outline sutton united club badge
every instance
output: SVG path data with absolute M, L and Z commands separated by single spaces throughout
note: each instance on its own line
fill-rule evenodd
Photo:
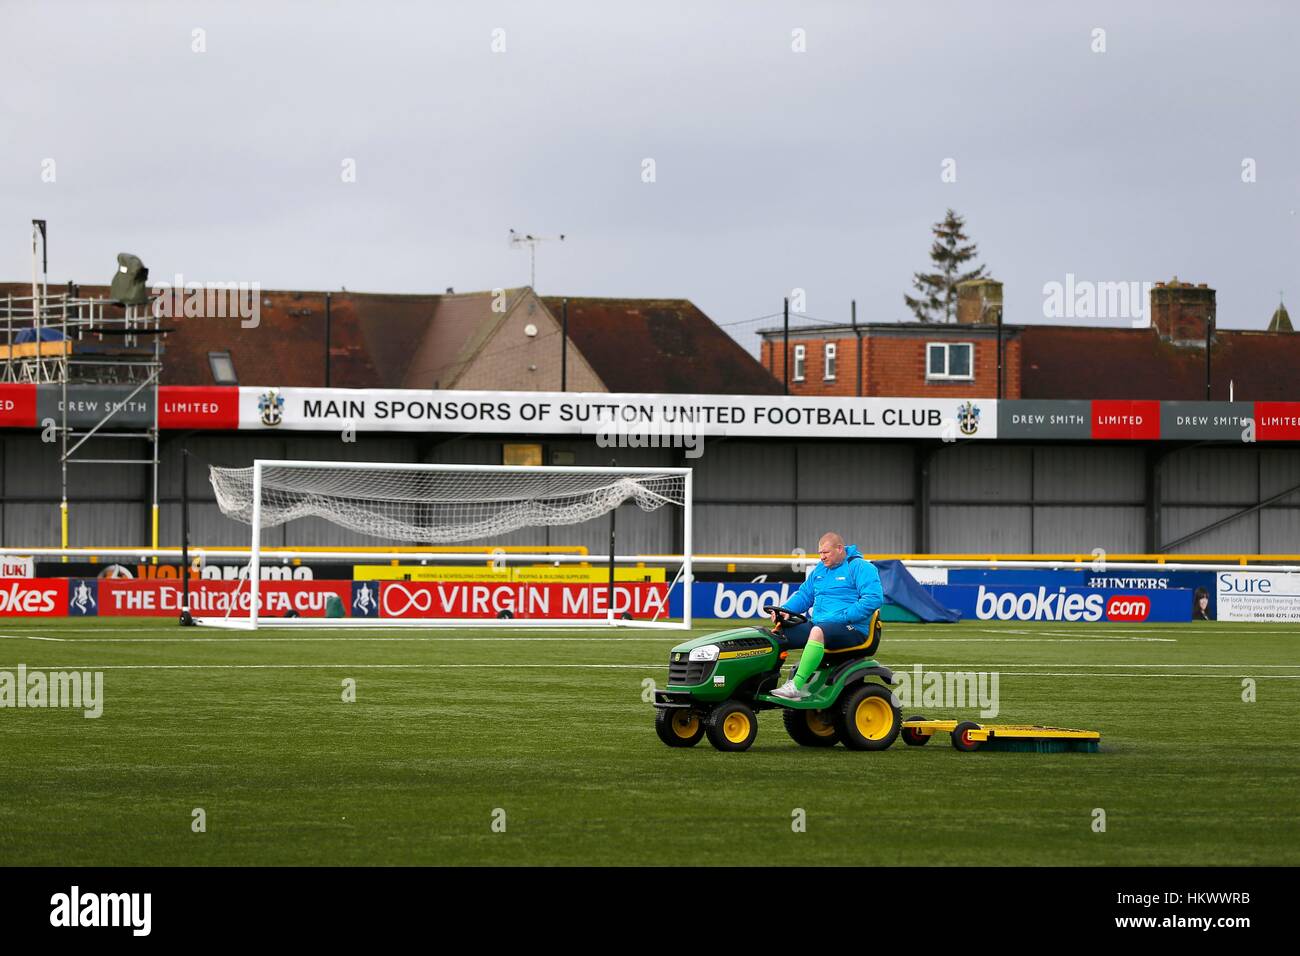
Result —
M 277 389 L 270 389 L 259 398 L 258 405 L 262 424 L 266 426 L 278 426 L 282 421 L 282 416 L 284 405 L 284 400 L 278 393 Z
M 957 419 L 961 433 L 968 436 L 976 433 L 979 427 L 980 409 L 968 400 L 963 404 L 958 406 Z

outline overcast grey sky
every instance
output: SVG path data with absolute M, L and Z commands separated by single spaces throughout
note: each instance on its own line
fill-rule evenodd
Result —
M 1046 2 L 464 2 L 0 2 L 4 147 L 0 160 L 0 278 L 30 276 L 30 218 L 50 220 L 50 281 L 107 282 L 119 250 L 140 254 L 155 277 L 256 281 L 266 288 L 423 292 L 525 285 L 529 256 L 508 247 L 507 229 L 570 237 L 539 249 L 537 287 L 545 294 L 688 297 L 754 349 L 752 317 L 779 311 L 782 296 L 802 287 L 810 316 L 845 320 L 853 297 L 863 321 L 904 320 L 911 273 L 926 266 L 931 226 L 950 205 L 963 214 L 991 272 L 1005 283 L 1008 322 L 1043 321 L 1043 283 L 1065 280 L 1204 281 L 1218 289 L 1220 325 L 1262 329 L 1285 288 L 1294 314 L 1300 303 L 1300 4 L 1281 2 L 1050 3 Z M 941 182 L 942 163 L 956 160 L 957 182 Z M 342 182 L 343 160 L 355 159 L 356 182 Z M 1256 182 L 1242 182 L 1243 160 L 1255 160 Z M 655 182 L 642 182 L 644 159 L 654 159 Z M 795 29 L 804 30 L 806 52 L 793 51 Z M 192 51 L 199 29 L 207 52 Z

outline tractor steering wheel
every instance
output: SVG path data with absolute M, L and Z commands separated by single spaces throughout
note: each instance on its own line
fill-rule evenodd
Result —
M 807 615 L 789 611 L 784 608 L 773 605 L 768 605 L 763 608 L 764 612 L 770 615 L 775 615 L 777 619 L 776 626 L 780 627 L 797 625 L 802 624 L 808 621 Z

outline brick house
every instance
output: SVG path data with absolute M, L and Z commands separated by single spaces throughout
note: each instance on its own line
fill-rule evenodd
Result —
M 1218 329 L 1214 288 L 1175 280 L 1151 288 L 1150 326 L 1135 328 L 1003 323 L 1001 328 L 1002 376 L 1001 397 L 1009 399 L 1092 399 L 1239 400 L 1295 400 L 1300 397 L 1300 335 L 1293 334 L 1286 310 L 1280 306 L 1265 331 Z M 959 286 L 957 320 L 954 324 L 912 322 L 843 324 L 792 328 L 789 335 L 789 390 L 792 395 L 827 396 L 998 397 L 998 318 L 1003 304 L 1000 282 L 980 280 Z M 762 329 L 760 361 L 783 389 L 786 372 L 783 328 Z
M 991 280 L 979 280 L 961 285 L 955 325 L 917 322 L 847 324 L 791 328 L 789 382 L 792 395 L 833 396 L 997 397 L 998 393 L 998 314 L 1001 309 L 1001 284 Z M 1020 329 L 1004 325 L 1001 331 L 1003 363 L 1003 397 L 1020 398 Z M 783 329 L 765 329 L 759 333 L 763 338 L 759 360 L 783 387 L 786 374 Z

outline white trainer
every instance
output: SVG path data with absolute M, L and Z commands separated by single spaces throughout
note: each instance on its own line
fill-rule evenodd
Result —
M 789 680 L 780 687 L 772 691 L 772 695 L 774 696 L 792 700 L 799 700 L 809 696 L 808 692 L 798 688 L 793 680 Z

